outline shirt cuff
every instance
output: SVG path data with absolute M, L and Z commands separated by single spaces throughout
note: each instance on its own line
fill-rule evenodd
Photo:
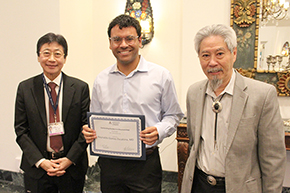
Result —
M 38 169 L 40 165 L 45 159 L 46 158 L 44 158 L 43 158 L 39 160 L 35 165 Z

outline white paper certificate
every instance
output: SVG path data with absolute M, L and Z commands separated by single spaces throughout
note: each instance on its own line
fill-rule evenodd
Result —
M 140 139 L 139 134 L 145 126 L 144 120 L 145 120 L 144 116 L 140 116 L 132 115 L 103 114 L 92 113 L 88 113 L 89 126 L 96 131 L 97 139 L 91 143 L 91 154 L 94 155 L 112 157 L 126 159 L 144 159 L 145 153 L 144 154 L 145 147 L 144 143 Z

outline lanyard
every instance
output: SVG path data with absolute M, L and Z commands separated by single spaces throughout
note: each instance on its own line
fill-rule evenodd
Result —
M 43 73 L 42 76 L 45 88 L 47 92 L 47 94 L 49 98 L 50 104 L 51 104 L 54 111 L 55 116 L 56 115 L 56 111 L 58 106 L 59 98 L 60 91 L 61 89 L 62 80 L 62 76 L 61 74 L 61 79 L 58 92 L 56 100 L 56 103 L 54 104 L 51 94 L 50 90 L 49 92 L 48 84 L 47 84 Z

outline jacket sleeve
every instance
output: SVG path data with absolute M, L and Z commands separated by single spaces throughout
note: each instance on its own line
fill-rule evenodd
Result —
M 79 90 L 78 88 L 76 92 L 80 92 L 80 97 L 78 97 L 80 101 L 78 101 L 80 105 L 80 117 L 72 117 L 76 119 L 81 119 L 81 124 L 77 126 L 80 128 L 74 128 L 75 129 L 76 129 L 78 133 L 79 131 L 77 140 L 74 141 L 66 156 L 69 159 L 73 162 L 76 163 L 80 160 L 83 155 L 84 151 L 86 154 L 86 149 L 88 145 L 86 142 L 84 137 L 82 133 L 82 126 L 86 124 L 87 124 L 87 113 L 89 110 L 90 101 L 89 92 L 89 88 L 87 84 L 85 82 L 84 86 L 83 84 Z M 75 127 L 75 125 L 71 125 L 71 127 Z M 72 129 L 72 128 L 68 128 L 68 129 Z M 71 121 L 71 116 L 70 119 Z
M 26 85 L 26 88 L 23 83 L 20 83 L 17 90 L 17 93 L 15 105 L 15 113 L 14 124 L 16 136 L 17 136 L 16 141 L 19 145 L 22 150 L 24 155 L 31 167 L 38 161 L 42 158 L 43 158 L 43 156 L 32 139 L 31 130 L 29 123 L 30 112 L 35 113 L 34 111 L 34 107 L 30 108 L 27 104 L 28 103 L 32 104 L 33 97 L 32 99 L 31 92 L 29 95 L 29 90 Z M 34 121 L 36 120 L 32 120 L 30 121 Z
M 280 113 L 276 90 L 275 88 L 271 86 L 266 96 L 260 119 L 258 131 L 258 154 L 260 163 L 262 178 L 262 188 L 264 193 L 269 192 L 281 192 L 281 189 L 283 182 L 285 172 L 286 160 L 285 138 L 285 134 L 283 124 Z

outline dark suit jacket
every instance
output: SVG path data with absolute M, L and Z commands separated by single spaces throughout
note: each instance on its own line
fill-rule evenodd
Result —
M 15 131 L 17 136 L 16 140 L 23 152 L 21 164 L 20 168 L 31 177 L 37 179 L 41 178 L 46 172 L 41 168 L 36 168 L 35 163 L 42 158 L 47 158 L 47 137 L 48 133 L 47 128 L 47 122 L 45 104 L 44 91 L 42 75 L 41 74 L 24 81 L 19 84 L 17 92 L 15 108 Z M 70 173 L 74 179 L 82 178 L 86 173 L 88 165 L 88 159 L 86 150 L 87 146 L 83 135 L 81 132 L 83 124 L 87 124 L 87 116 L 86 114 L 89 110 L 89 104 L 90 102 L 88 85 L 82 81 L 68 76 L 63 73 L 63 91 L 62 114 L 62 119 L 64 126 L 65 134 L 62 136 L 65 154 L 73 163 L 66 171 Z

